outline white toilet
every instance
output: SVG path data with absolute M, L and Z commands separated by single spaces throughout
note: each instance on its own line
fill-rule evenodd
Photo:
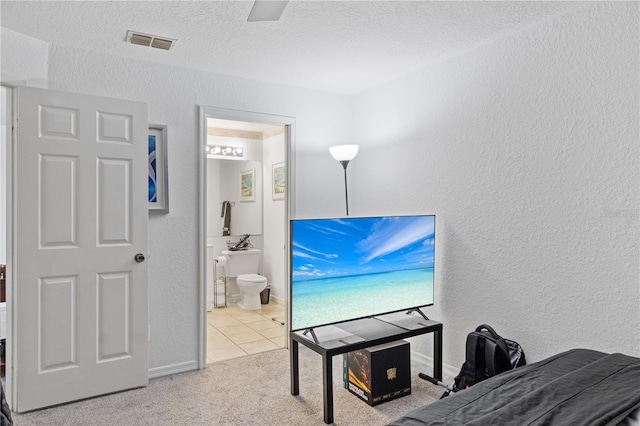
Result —
M 257 274 L 259 265 L 261 251 L 258 249 L 249 249 L 236 251 L 224 250 L 220 253 L 226 258 L 225 272 L 225 276 L 230 277 L 235 277 L 241 296 L 241 300 L 237 305 L 241 308 L 247 310 L 256 310 L 261 308 L 261 303 L 260 294 L 267 286 L 267 278 Z

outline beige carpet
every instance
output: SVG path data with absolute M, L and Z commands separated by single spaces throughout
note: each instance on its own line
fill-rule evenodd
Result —
M 210 364 L 205 370 L 189 372 L 151 380 L 148 387 L 77 402 L 20 415 L 13 415 L 16 426 L 29 425 L 216 425 L 323 425 L 322 374 L 321 357 L 308 349 L 300 347 L 300 395 L 292 396 L 290 392 L 289 357 L 288 351 L 283 349 Z M 342 387 L 342 357 L 337 355 L 334 359 L 334 421 L 336 425 L 384 425 L 414 408 L 437 400 L 444 390 L 418 378 L 419 369 L 414 364 L 412 378 L 412 394 L 374 407 L 369 406 Z

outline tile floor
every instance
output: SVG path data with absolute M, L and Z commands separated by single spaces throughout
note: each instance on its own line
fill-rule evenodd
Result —
M 214 309 L 207 313 L 207 362 L 209 363 L 272 350 L 284 347 L 285 327 L 278 322 L 271 319 L 275 317 L 279 321 L 284 321 L 284 305 L 272 300 L 267 304 L 261 305 L 261 310 L 249 311 L 243 310 L 235 306 Z

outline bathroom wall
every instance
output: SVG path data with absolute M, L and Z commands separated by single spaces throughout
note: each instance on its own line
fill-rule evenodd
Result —
M 211 253 L 216 257 L 221 256 L 221 251 L 227 249 L 227 242 L 237 242 L 242 234 L 251 234 L 251 244 L 264 252 L 263 241 L 263 195 L 262 191 L 263 173 L 262 162 L 249 160 L 245 161 L 209 159 L 207 161 L 207 244 L 213 246 Z M 248 170 L 253 170 L 255 182 L 255 200 L 250 202 L 240 202 L 240 186 L 239 177 L 240 173 Z M 231 202 L 231 236 L 222 236 L 221 204 L 223 200 Z M 237 303 L 240 294 L 234 280 L 229 280 L 227 291 L 229 302 Z M 215 278 L 223 276 L 224 269 L 216 269 Z M 248 158 L 258 158 L 258 154 L 256 153 Z M 206 286 L 213 286 L 212 282 L 208 281 Z M 252 140 L 252 144 L 257 145 L 258 141 Z M 258 272 L 262 273 L 263 268 L 261 266 Z M 241 146 L 236 143 L 232 146 Z M 263 152 L 260 147 L 259 152 Z
M 263 233 L 263 190 L 263 173 L 261 161 L 229 161 L 221 160 L 220 166 L 221 168 L 220 174 L 222 181 L 220 193 L 221 200 L 228 200 L 232 202 L 231 212 L 232 216 L 231 227 L 231 235 L 241 235 L 245 234 L 260 235 Z M 240 174 L 252 173 L 254 181 L 253 195 L 253 199 L 249 201 L 242 201 L 240 195 L 241 189 Z
M 274 200 L 272 194 L 272 165 L 285 162 L 285 134 L 281 134 L 264 139 L 263 150 L 264 205 L 263 229 L 264 241 L 264 248 L 263 271 L 271 284 L 270 296 L 283 302 L 286 297 L 287 273 L 285 269 L 286 249 L 285 233 L 286 219 L 286 203 L 284 199 Z
M 244 156 L 242 160 L 217 159 L 207 158 L 207 238 L 222 236 L 221 201 L 229 201 L 233 203 L 231 210 L 231 236 L 238 236 L 244 234 L 262 234 L 262 218 L 263 214 L 262 189 L 262 172 L 263 144 L 261 140 L 251 139 L 233 136 L 219 136 L 209 135 L 206 142 L 211 145 L 242 147 Z M 252 169 L 256 170 L 255 178 L 256 186 L 256 199 L 252 202 L 240 202 L 239 186 L 239 172 Z
M 263 174 L 262 161 L 240 161 L 207 159 L 207 173 L 212 176 L 207 176 L 208 206 L 207 238 L 222 236 L 223 222 L 221 216 L 222 201 L 232 202 L 231 211 L 230 231 L 232 236 L 239 236 L 244 234 L 261 235 L 263 231 L 263 194 L 262 190 Z M 240 201 L 240 174 L 251 170 L 254 174 L 255 193 L 253 201 Z
M 220 251 L 226 248 L 225 242 L 229 240 L 236 241 L 239 235 L 246 233 L 256 234 L 244 225 L 247 219 L 258 221 L 261 236 L 253 236 L 251 239 L 254 246 L 263 250 L 262 273 L 268 278 L 271 285 L 271 297 L 284 302 L 286 295 L 285 241 L 286 204 L 283 199 L 274 200 L 272 196 L 272 165 L 285 162 L 285 140 L 284 133 L 259 140 L 242 140 L 236 137 L 230 145 L 237 146 L 259 145 L 260 149 L 254 149 L 249 157 L 253 159 L 260 159 L 260 163 L 255 163 L 252 167 L 256 169 L 256 185 L 261 184 L 258 197 L 254 203 L 238 203 L 238 172 L 249 167 L 247 161 L 208 159 L 207 183 L 208 187 L 208 243 L 213 244 L 215 254 L 219 255 Z M 216 237 L 221 226 L 220 207 L 217 200 L 228 200 L 236 202 L 232 209 L 232 237 Z M 234 168 L 234 170 L 220 173 L 221 167 Z M 224 144 L 229 138 L 219 138 L 216 143 Z M 253 208 L 253 213 L 241 211 L 245 207 Z M 220 191 L 229 191 L 230 196 L 221 195 Z M 237 288 L 231 283 L 231 291 L 235 292 Z

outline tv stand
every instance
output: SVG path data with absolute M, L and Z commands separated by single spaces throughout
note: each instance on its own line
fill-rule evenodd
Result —
M 333 423 L 333 381 L 332 360 L 333 356 L 385 343 L 429 333 L 433 333 L 434 344 L 433 349 L 433 377 L 442 381 L 442 331 L 443 327 L 441 323 L 428 319 L 420 309 L 413 309 L 403 313 L 397 313 L 347 321 L 331 325 L 311 328 L 304 330 L 289 333 L 290 345 L 290 355 L 291 395 L 299 395 L 299 373 L 298 344 L 302 344 L 322 356 L 323 366 L 323 387 L 324 421 L 328 424 Z M 420 316 L 412 315 L 416 311 Z
M 410 309 L 405 313 L 408 315 L 413 314 L 411 313 L 416 312 L 422 316 L 425 320 L 429 320 L 429 318 L 418 308 L 412 308 L 414 309 Z
M 315 343 L 318 344 L 319 342 L 317 337 L 313 329 L 314 328 L 304 329 L 303 335 L 311 334 L 312 337 Z

